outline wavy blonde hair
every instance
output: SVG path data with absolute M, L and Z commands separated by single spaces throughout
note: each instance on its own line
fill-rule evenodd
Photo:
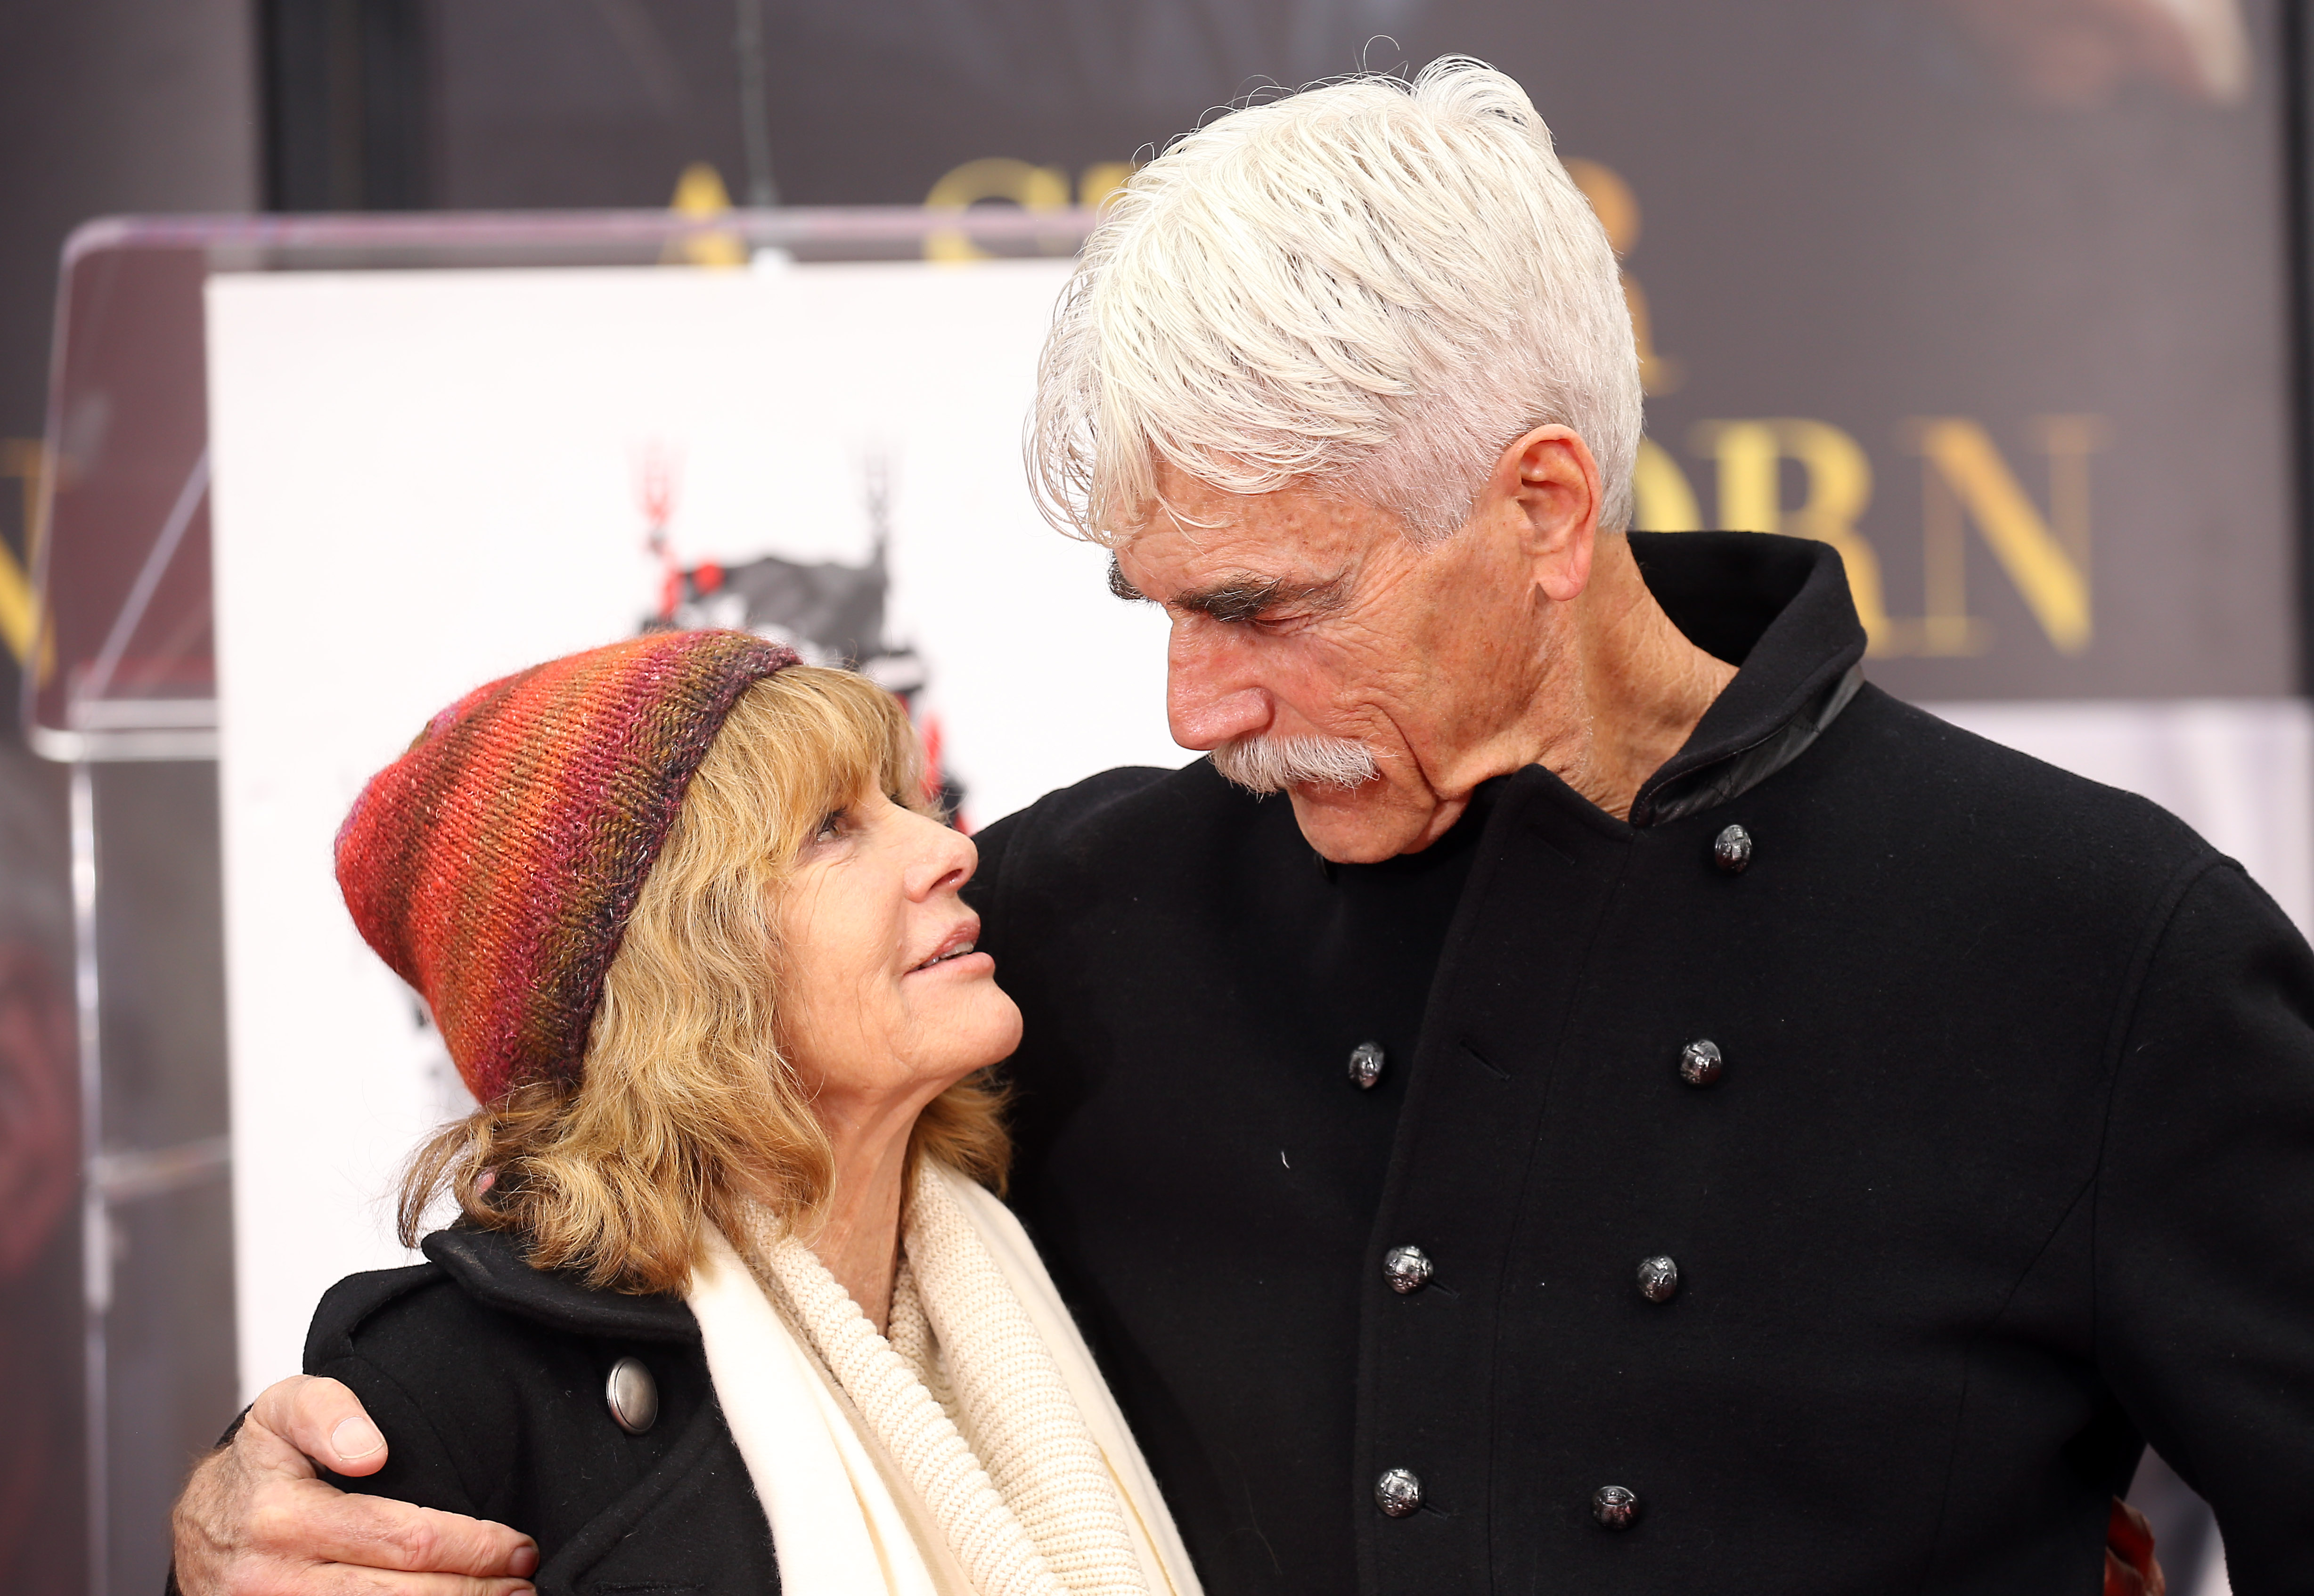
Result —
M 680 1291 L 698 1254 L 703 1218 L 731 1230 L 731 1206 L 742 1185 L 800 1229 L 820 1213 L 834 1179 L 831 1147 L 779 1036 L 782 954 L 775 931 L 776 897 L 825 816 L 875 790 L 927 815 L 918 744 L 903 708 L 883 689 L 851 672 L 795 666 L 752 685 L 741 695 L 696 772 L 625 929 L 592 1025 L 579 1085 L 530 1083 L 440 1129 L 413 1155 L 401 1186 L 398 1230 L 414 1247 L 427 1210 L 446 1191 L 473 1225 L 519 1233 L 536 1267 L 580 1271 L 590 1284 L 636 1292 Z M 933 1156 L 1001 1190 L 1010 1152 L 999 1091 L 982 1073 L 950 1088 L 924 1109 L 911 1133 L 909 1169 Z

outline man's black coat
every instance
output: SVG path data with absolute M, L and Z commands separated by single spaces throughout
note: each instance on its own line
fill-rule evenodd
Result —
M 1744 668 L 1623 823 L 1534 767 L 1494 784 L 1432 932 L 1416 899 L 1376 918 L 1373 872 L 1321 866 L 1282 802 L 1257 803 L 1198 764 L 1097 777 L 989 828 L 973 896 L 1002 983 L 1025 1010 L 1015 1201 L 1088 1330 L 1213 1592 L 2095 1592 L 2107 1512 L 2148 1439 L 2215 1505 L 2242 1596 L 2314 1589 L 2314 965 L 2298 933 L 2241 871 L 2158 808 L 1986 743 L 1866 687 L 1839 706 L 1863 644 L 1835 556 L 1821 546 L 1734 534 L 1633 537 L 1649 586 L 1694 641 Z M 1350 1046 L 1397 1026 L 1382 1081 L 1362 1091 L 1344 1071 Z M 1399 1243 L 1433 1259 L 1431 1283 L 1400 1295 L 1381 1261 Z M 1373 1486 L 1391 1468 L 1419 1477 L 1420 1511 L 1384 1517 Z M 1726 1058 L 1716 1083 L 1691 1087 L 1677 1068 L 1685 1044 L 1708 1037 Z M 1636 1493 L 1637 1521 L 1618 1532 L 1594 1521 L 1600 1486 Z M 1713 838 L 1736 822 L 1755 842 L 1747 870 L 1718 869 Z M 1656 1255 L 1676 1260 L 1677 1295 L 1648 1301 L 1635 1272 Z M 1412 967 L 1419 1023 L 1382 1012 Z

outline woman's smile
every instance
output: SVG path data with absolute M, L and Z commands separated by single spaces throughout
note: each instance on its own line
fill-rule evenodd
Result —
M 975 966 L 974 973 L 994 974 L 994 957 L 976 951 L 980 930 L 977 916 L 961 923 L 942 940 L 932 954 L 909 967 L 906 974 L 914 974 L 969 961 Z

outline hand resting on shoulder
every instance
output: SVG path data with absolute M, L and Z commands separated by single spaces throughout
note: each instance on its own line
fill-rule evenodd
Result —
M 531 1538 L 501 1525 L 378 1497 L 342 1493 L 319 1478 L 316 1461 L 340 1476 L 366 1477 L 384 1467 L 388 1445 L 351 1391 L 338 1380 L 296 1375 L 266 1389 L 227 1442 L 197 1467 L 172 1516 L 175 1586 L 185 1596 L 528 1596 L 539 1554 Z

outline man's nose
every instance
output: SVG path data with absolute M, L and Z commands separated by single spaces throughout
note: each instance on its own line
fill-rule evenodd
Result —
M 1266 729 L 1272 715 L 1268 696 L 1245 672 L 1228 639 L 1214 635 L 1218 624 L 1198 616 L 1175 622 L 1168 648 L 1168 718 L 1171 736 L 1183 747 L 1202 752 Z

